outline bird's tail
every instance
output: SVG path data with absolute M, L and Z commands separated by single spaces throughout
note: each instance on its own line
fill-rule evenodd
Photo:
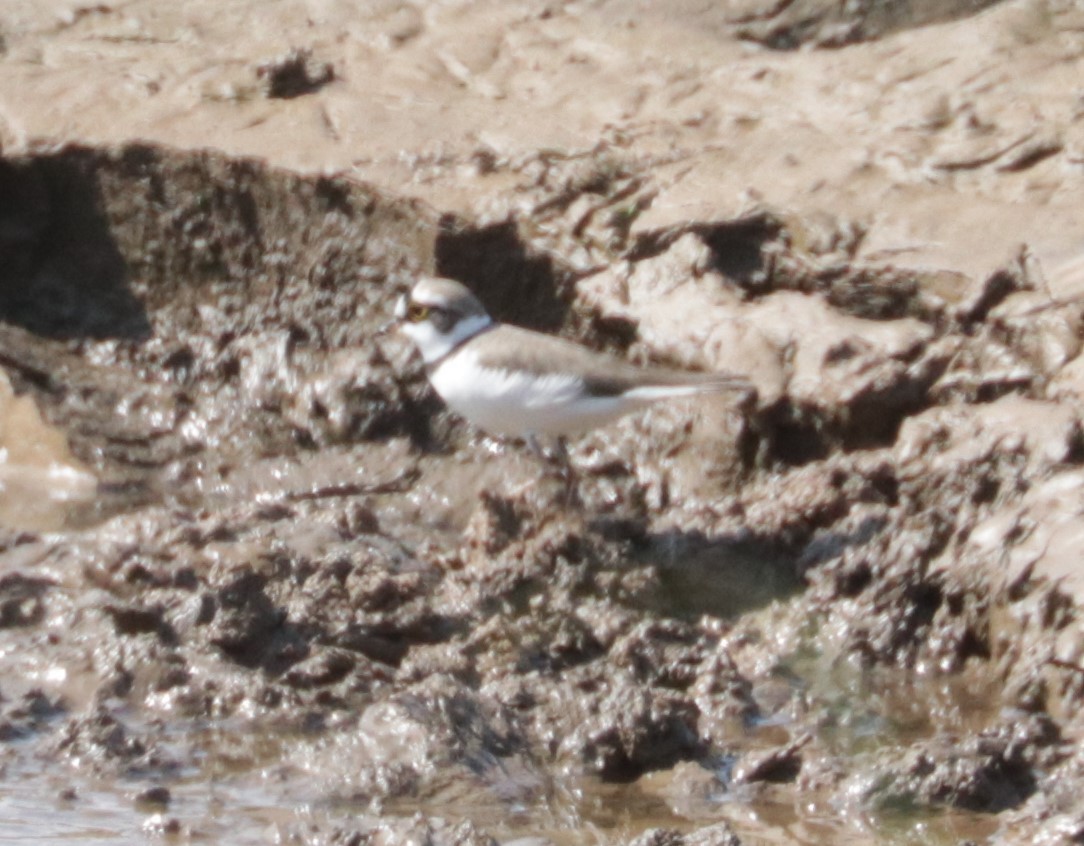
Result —
M 670 398 L 678 398 L 704 394 L 727 393 L 735 393 L 751 399 L 757 393 L 751 382 L 743 377 L 732 374 L 720 373 L 682 375 L 689 378 L 673 379 L 639 386 L 625 392 L 624 397 L 650 402 Z

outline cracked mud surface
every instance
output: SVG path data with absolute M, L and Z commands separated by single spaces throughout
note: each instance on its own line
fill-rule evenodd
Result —
M 13 3 L 0 13 L 0 350 L 3 465 L 0 504 L 0 839 L 337 844 L 637 843 L 650 844 L 1081 842 L 1084 651 L 1078 554 L 1084 489 L 1077 247 L 1079 92 L 1066 83 L 1084 55 L 1078 10 L 1053 2 L 854 4 L 842 19 L 836 4 L 676 3 L 667 16 L 633 3 L 283 4 L 261 16 L 246 1 L 211 7 L 138 0 L 119 4 Z M 632 358 L 747 373 L 759 395 L 747 408 L 708 398 L 657 408 L 574 442 L 574 495 L 518 444 L 490 442 L 442 410 L 404 340 L 378 332 L 417 273 L 440 273 L 469 283 L 495 315 Z

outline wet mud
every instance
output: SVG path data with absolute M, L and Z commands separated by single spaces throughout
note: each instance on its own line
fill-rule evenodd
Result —
M 0 841 L 447 844 L 1080 843 L 1084 838 L 1084 636 L 1079 555 L 1084 497 L 1079 266 L 1049 261 L 1073 233 L 1079 108 L 1057 81 L 1078 55 L 1073 10 L 1039 2 L 676 4 L 665 13 L 624 3 L 461 5 L 286 4 L 264 19 L 247 6 L 62 6 L 49 0 L 0 14 L 0 757 Z M 572 485 L 519 442 L 489 440 L 443 409 L 407 341 L 386 329 L 396 299 L 423 272 L 462 280 L 497 318 L 564 336 L 637 362 L 744 373 L 758 392 L 744 405 L 710 397 L 657 407 L 571 443 Z M 1029 111 L 989 77 L 1002 66 L 1045 77 Z M 994 52 L 937 53 L 972 16 Z M 103 84 L 99 108 L 27 107 L 63 89 L 94 103 L 80 77 Z M 659 74 L 637 51 L 668 46 L 697 65 Z M 846 164 L 807 141 L 829 123 Z
M 243 841 L 271 824 L 288 843 L 484 843 L 526 836 L 578 843 L 587 829 L 634 843 L 759 842 L 777 828 L 796 842 L 852 841 L 896 826 L 904 843 L 920 829 L 1012 842 L 1022 831 L 1053 838 L 1082 818 L 1077 792 L 1081 633 L 1073 594 L 1040 572 L 1041 553 L 1013 562 L 1034 532 L 1044 486 L 1071 484 L 1084 457 L 1076 405 L 1050 397 L 1056 366 L 1075 357 L 1082 307 L 1041 294 L 1024 260 L 949 292 L 906 270 L 819 264 L 783 218 L 771 212 L 604 242 L 597 272 L 575 271 L 559 247 L 577 234 L 541 219 L 478 225 L 336 176 L 304 177 L 249 160 L 136 145 L 52 148 L 5 159 L 3 362 L 18 399 L 55 445 L 48 464 L 98 481 L 57 505 L 53 525 L 7 530 L 0 554 L 0 628 L 5 758 L 12 769 L 48 779 L 65 813 L 77 814 L 103 781 L 130 796 L 130 828 L 194 838 L 237 832 Z M 497 315 L 609 348 L 693 366 L 744 368 L 760 392 L 747 407 L 685 402 L 592 434 L 574 444 L 575 491 L 519 445 L 485 440 L 441 409 L 404 341 L 381 332 L 396 296 L 418 272 L 452 274 L 473 286 Z M 606 203 L 626 190 L 600 150 L 593 180 L 554 179 Z M 220 785 L 224 813 L 196 798 L 207 783 Z M 309 811 L 273 820 L 275 803 Z

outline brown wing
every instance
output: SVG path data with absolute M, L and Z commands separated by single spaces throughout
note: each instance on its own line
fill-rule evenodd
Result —
M 533 332 L 519 327 L 503 325 L 472 340 L 471 347 L 478 356 L 480 364 L 497 369 L 513 368 L 539 375 L 567 372 L 581 373 L 586 391 L 597 396 L 616 396 L 638 387 L 698 387 L 705 391 L 749 390 L 749 382 L 731 374 L 691 372 L 660 368 L 638 368 L 618 358 L 591 350 L 566 340 Z

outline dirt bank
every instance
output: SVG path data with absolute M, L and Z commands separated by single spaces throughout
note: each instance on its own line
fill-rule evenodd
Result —
M 5 467 L 0 548 L 0 751 L 13 784 L 6 826 L 15 835 L 141 842 L 148 835 L 247 842 L 479 844 L 535 837 L 558 843 L 1078 842 L 1084 829 L 1080 711 L 1084 674 L 1075 541 L 1082 529 L 1081 319 L 1074 265 L 1051 268 L 1074 247 L 1075 123 L 1059 79 L 1079 62 L 1074 13 L 1055 4 L 1003 3 L 976 16 L 915 30 L 870 3 L 846 25 L 809 3 L 766 17 L 751 4 L 713 17 L 680 3 L 665 19 L 626 4 L 411 7 L 288 3 L 262 18 L 241 2 L 218 14 L 138 0 L 120 6 L 18 5 L 1 21 L 5 159 L 0 160 L 0 362 L 13 390 L 0 392 Z M 518 445 L 491 443 L 442 410 L 405 342 L 380 333 L 396 296 L 421 272 L 463 279 L 499 318 L 563 334 L 634 359 L 748 373 L 759 397 L 745 408 L 707 400 L 659 408 L 576 441 L 574 496 Z M 769 52 L 760 43 L 855 44 L 845 49 Z M 903 120 L 947 89 L 942 119 Z M 1013 107 L 1015 86 L 1037 85 L 1030 109 Z M 949 56 L 947 44 L 966 35 L 975 47 Z M 828 123 L 838 144 L 811 143 Z M 968 149 L 949 161 L 950 134 Z M 679 42 L 682 62 L 658 57 Z M 908 23 L 930 21 L 917 3 Z

